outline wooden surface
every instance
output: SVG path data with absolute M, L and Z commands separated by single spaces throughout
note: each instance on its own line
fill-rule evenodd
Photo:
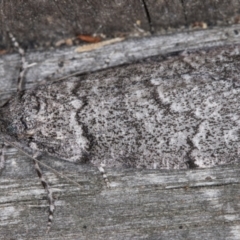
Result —
M 233 166 L 217 167 L 212 169 L 180 171 L 169 171 L 123 170 L 119 171 L 107 170 L 108 175 L 111 182 L 111 189 L 107 189 L 98 171 L 85 167 L 85 168 L 65 162 L 49 160 L 44 161 L 78 182 L 83 187 L 79 188 L 72 184 L 60 179 L 48 171 L 44 171 L 46 176 L 52 187 L 56 201 L 56 210 L 53 225 L 48 239 L 188 239 L 239 239 L 239 225 L 240 167 Z M 8 154 L 8 161 L 0 180 L 0 206 L 1 214 L 0 225 L 1 239 L 47 239 L 45 234 L 48 210 L 48 202 L 34 171 L 31 161 L 17 154 L 15 150 L 11 149 Z
M 82 0 L 68 1 L 55 1 L 31 0 L 25 1 L 15 0 L 14 2 L 10 1 L 0 1 L 0 50 L 10 46 L 6 32 L 7 27 L 13 32 L 25 48 L 48 48 L 55 45 L 60 40 L 68 38 L 72 38 L 79 34 L 97 34 L 109 38 L 127 36 L 143 36 L 152 34 L 180 32 L 196 28 L 220 26 L 225 26 L 239 23 L 240 19 L 239 9 L 240 3 L 238 0 L 206 0 L 202 1 L 198 0 L 172 0 L 168 1 L 158 0 L 120 0 L 116 1 L 104 0 L 92 0 L 86 1 Z
M 161 54 L 167 54 L 190 49 L 197 49 L 202 47 L 221 46 L 239 43 L 240 35 L 240 24 L 227 27 L 218 27 L 207 30 L 200 30 L 166 35 L 123 40 L 117 43 L 104 46 L 91 51 L 80 52 L 79 46 L 74 46 L 62 49 L 55 49 L 42 51 L 40 52 L 28 51 L 26 55 L 27 62 L 36 64 L 32 67 L 27 70 L 26 75 L 27 88 L 31 87 L 45 79 L 57 79 L 63 76 L 67 76 L 72 73 L 83 73 L 90 72 L 136 61 L 138 61 L 144 58 Z M 0 59 L 0 80 L 3 87 L 1 92 L 0 101 L 8 99 L 10 95 L 16 91 L 16 81 L 20 66 L 20 56 L 16 53 L 9 55 L 11 54 L 2 55 Z M 4 90 L 8 88 L 8 92 Z
M 56 208 L 53 225 L 49 234 L 48 239 L 239 239 L 240 229 L 240 187 L 240 166 L 225 166 L 208 169 L 164 171 L 127 169 L 123 170 L 106 169 L 112 187 L 107 190 L 101 175 L 97 170 L 87 166 L 81 166 L 48 157 L 42 160 L 46 163 L 79 183 L 81 189 L 43 168 L 45 175 L 52 187 L 56 201 Z M 37 62 L 36 66 L 29 69 L 26 76 L 27 88 L 32 87 L 37 79 L 41 80 L 56 71 L 60 71 L 60 76 L 74 71 L 87 72 L 140 59 L 144 57 L 163 53 L 163 59 L 166 54 L 190 48 L 198 48 L 204 46 L 217 46 L 225 44 L 239 43 L 239 26 L 226 28 L 218 28 L 211 30 L 155 37 L 116 43 L 87 53 L 75 53 L 75 47 L 47 52 L 32 52 L 27 55 L 30 62 Z M 45 193 L 35 173 L 32 161 L 12 148 L 8 148 L 6 154 L 7 160 L 5 169 L 1 172 L 0 183 L 0 239 L 47 239 L 45 234 L 48 212 L 48 204 Z M 16 90 L 16 79 L 19 63 L 19 57 L 14 54 L 2 56 L 0 60 L 0 85 L 2 102 L 12 93 Z M 64 70 L 57 66 L 60 61 L 64 61 Z M 58 73 L 54 77 L 58 77 Z

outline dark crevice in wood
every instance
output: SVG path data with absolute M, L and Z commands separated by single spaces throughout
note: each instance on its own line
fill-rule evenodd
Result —
M 154 34 L 154 29 L 151 18 L 150 13 L 149 11 L 146 3 L 145 0 L 141 0 L 142 4 L 144 8 L 144 10 L 146 14 L 147 19 L 149 26 L 151 35 L 152 34 Z
M 186 8 L 185 7 L 184 0 L 180 0 L 180 2 L 182 6 L 184 16 L 185 22 L 185 24 L 186 26 L 188 21 L 187 17 Z

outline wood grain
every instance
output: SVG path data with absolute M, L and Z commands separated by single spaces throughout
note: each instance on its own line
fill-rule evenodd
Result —
M 14 0 L 14 2 L 10 1 L 0 1 L 0 50 L 10 46 L 6 31 L 8 27 L 20 41 L 22 46 L 29 48 L 42 49 L 50 48 L 59 41 L 64 39 L 73 38 L 78 34 L 103 35 L 107 38 L 120 37 L 127 36 L 136 37 L 154 34 L 162 34 L 186 31 L 191 30 L 195 27 L 201 28 L 201 24 L 196 23 L 205 23 L 207 27 L 226 26 L 239 23 L 240 21 L 239 9 L 240 5 L 239 1 L 233 0 L 224 0 L 220 1 L 216 0 L 201 1 L 197 0 L 173 0 L 169 1 L 157 0 L 120 0 L 116 1 L 102 0 L 89 0 L 61 1 L 27 0 L 29 1 Z

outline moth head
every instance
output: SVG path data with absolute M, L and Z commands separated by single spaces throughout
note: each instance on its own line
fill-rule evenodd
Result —
M 9 114 L 8 108 L 6 107 L 4 108 L 0 108 L 0 133 L 6 136 L 8 136 L 12 137 L 17 138 L 22 129 L 23 128 L 21 123 L 19 124 L 17 117 L 12 117 L 12 114 Z
M 0 108 L 0 133 L 8 135 L 8 126 L 10 125 L 8 114 L 8 109 L 7 111 L 9 104 L 9 100 L 5 102 Z
M 7 120 L 0 117 L 0 132 L 5 135 L 15 136 L 17 131 L 17 128 L 12 124 L 8 121 Z
M 16 140 L 22 139 L 26 139 L 33 136 L 35 132 L 34 130 L 30 129 L 29 128 L 27 121 L 28 118 L 25 116 L 23 110 L 18 105 L 17 101 L 13 98 L 2 106 L 1 108 L 0 106 L 0 133 L 3 135 L 11 137 L 9 138 L 13 138 Z
M 3 133 L 5 129 L 4 119 L 3 121 L 0 117 L 0 133 Z

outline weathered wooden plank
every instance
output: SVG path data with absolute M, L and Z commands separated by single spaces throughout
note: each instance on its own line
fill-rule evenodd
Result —
M 178 29 L 182 29 L 183 30 L 189 24 L 186 22 L 185 9 L 184 2 L 179 0 L 162 1 L 162 0 L 155 1 L 151 0 L 145 0 L 146 6 L 150 15 L 151 25 L 155 33 L 161 33 L 175 31 Z M 191 2 L 195 2 L 197 1 L 193 1 Z
M 0 6 L 0 49 L 4 49 L 9 43 L 6 32 L 7 27 L 15 34 L 23 46 L 30 48 L 48 48 L 53 45 L 58 41 L 67 38 L 73 38 L 78 34 L 102 34 L 109 38 L 127 36 L 139 36 L 148 35 L 151 33 L 163 33 L 178 32 L 197 26 L 199 22 L 205 22 L 209 27 L 217 26 L 221 26 L 239 23 L 239 1 L 219 1 L 215 0 L 207 1 L 201 1 L 197 0 L 191 1 L 183 1 L 179 0 L 167 1 L 157 1 L 147 0 L 141 1 L 137 0 L 131 1 L 123 0 L 115 2 L 106 0 L 96 1 L 95 0 L 87 1 L 80 0 L 74 1 L 22 1 L 16 0 L 13 5 L 11 1 L 1 1 Z
M 149 26 L 144 9 L 140 0 L 135 0 L 130 1 L 126 0 L 117 1 L 101 0 L 100 1 L 94 0 L 86 1 L 82 0 L 70 1 L 47 1 L 41 0 L 37 1 L 23 1 L 17 0 L 13 3 L 8 1 L 1 1 L 0 6 L 0 46 L 9 46 L 6 31 L 7 27 L 11 30 L 23 46 L 30 48 L 36 47 L 47 48 L 58 41 L 67 38 L 72 38 L 79 34 L 103 34 L 110 38 L 119 36 L 132 35 L 139 33 L 139 28 L 147 32 L 149 31 Z
M 48 239 L 186 239 L 238 239 L 240 230 L 239 225 L 239 197 L 240 165 L 219 167 L 209 169 L 165 171 L 124 169 L 120 170 L 107 169 L 108 176 L 111 183 L 111 189 L 107 189 L 100 173 L 89 166 L 82 166 L 55 159 L 49 157 L 42 160 L 47 164 L 77 181 L 82 187 L 81 189 L 43 168 L 45 174 L 53 189 L 57 207 L 53 226 Z M 6 168 L 1 172 L 0 185 L 0 239 L 30 239 L 34 238 L 45 239 L 48 205 L 45 194 L 34 171 L 31 161 L 10 147 L 6 153 L 7 157 Z M 209 31 L 209 35 L 198 39 L 199 35 L 192 35 L 188 33 L 184 35 L 175 35 L 176 40 L 169 41 L 170 38 L 160 37 L 151 42 L 151 38 L 132 42 L 132 46 L 129 42 L 115 44 L 122 50 L 124 56 L 128 54 L 133 45 L 138 47 L 130 52 L 137 60 L 149 54 L 155 55 L 164 42 L 168 43 L 167 47 L 157 53 L 176 52 L 189 46 L 190 48 L 202 46 L 204 38 L 206 46 L 210 46 L 239 41 L 234 33 L 234 28 Z M 69 56 L 70 52 L 66 48 L 63 52 L 33 53 L 29 59 L 36 59 L 41 70 L 31 76 L 29 71 L 27 75 L 28 87 L 33 86 L 33 82 L 39 72 L 44 71 L 39 79 L 52 73 L 50 62 L 55 66 L 63 56 Z M 84 72 L 103 68 L 106 55 L 115 51 L 109 46 L 99 50 L 93 51 L 90 56 L 84 53 L 76 60 L 74 69 Z M 15 55 L 1 57 L 1 66 L 2 72 L 1 83 L 1 94 L 15 90 L 14 82 L 7 83 L 5 79 L 14 79 L 17 74 L 16 67 L 19 63 L 19 58 Z M 85 60 L 82 56 L 89 56 L 89 59 L 98 57 L 93 66 L 80 63 Z M 115 58 L 115 65 L 132 60 L 131 58 Z M 68 64 L 64 69 L 67 73 L 72 72 L 72 64 Z M 138 49 L 143 49 L 142 54 L 137 54 Z M 186 40 L 179 46 L 176 42 Z M 157 41 L 160 45 L 154 45 Z M 200 31 L 192 34 L 202 33 Z
M 78 182 L 83 187 L 80 189 L 64 180 L 45 170 L 45 175 L 52 186 L 57 206 L 53 225 L 48 239 L 55 239 L 60 237 L 67 239 L 181 239 L 239 239 L 239 198 L 240 194 L 239 181 L 240 168 L 235 166 L 216 167 L 211 169 L 163 171 L 127 170 L 115 171 L 107 168 L 108 175 L 111 182 L 111 189 L 106 189 L 101 174 L 91 168 L 70 164 L 64 161 L 54 161 L 50 157 L 44 162 L 57 169 Z M 36 237 L 40 239 L 46 239 L 45 235 L 48 204 L 45 195 L 30 163 L 31 161 L 17 154 L 12 148 L 9 153 L 11 157 L 8 161 L 0 180 L 0 206 L 1 210 L 0 229 L 1 234 L 0 239 L 30 239 Z
M 229 1 L 225 0 L 221 1 L 215 0 L 206 1 L 192 0 L 173 0 L 169 1 L 157 0 L 159 1 L 151 0 L 145 0 L 146 6 L 148 10 L 150 17 L 151 21 L 151 25 L 155 33 L 173 32 L 181 30 L 188 28 L 198 27 L 200 28 L 204 26 L 198 23 L 205 23 L 207 27 L 220 26 L 224 26 L 239 23 L 239 14 L 238 10 L 240 6 L 239 1 Z
M 130 63 L 144 58 L 161 54 L 166 54 L 191 49 L 197 49 L 203 47 L 219 46 L 240 43 L 240 25 L 236 25 L 224 28 L 217 28 L 206 30 L 201 30 L 190 32 L 184 32 L 175 34 L 160 36 L 149 37 L 138 39 L 130 39 L 86 52 L 77 52 L 78 47 L 71 47 L 60 50 L 39 52 L 27 52 L 26 58 L 29 63 L 37 63 L 34 67 L 29 68 L 26 73 L 26 88 L 32 87 L 36 82 L 38 83 L 44 79 L 49 78 L 57 79 L 75 72 L 82 73 L 90 72 L 122 64 Z M 16 82 L 20 64 L 20 58 L 18 54 L 14 54 L 10 55 L 2 55 L 0 59 L 0 78 L 1 90 L 0 101 L 6 100 L 9 96 L 11 94 L 16 91 Z M 10 89 L 7 91 L 4 89 Z

